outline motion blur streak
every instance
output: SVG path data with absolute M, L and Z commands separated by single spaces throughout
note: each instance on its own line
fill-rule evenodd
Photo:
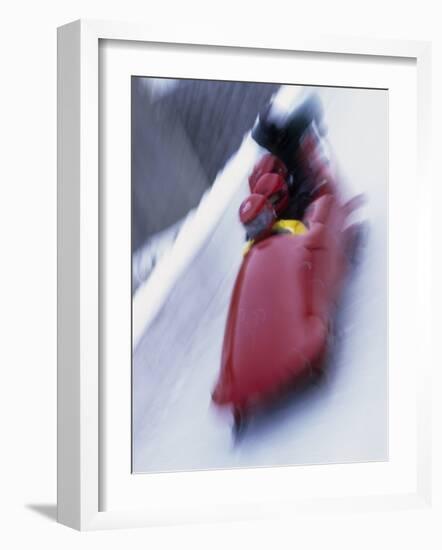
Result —
M 335 462 L 386 460 L 388 456 L 387 440 L 388 414 L 387 389 L 387 175 L 387 128 L 388 118 L 387 95 L 386 91 L 318 88 L 323 103 L 331 153 L 336 158 L 350 197 L 362 191 L 368 200 L 363 210 L 369 224 L 369 234 L 358 266 L 347 285 L 336 323 L 334 351 L 326 383 L 312 388 L 293 399 L 282 401 L 266 414 L 253 418 L 244 439 L 233 445 L 230 419 L 212 405 L 211 394 L 219 371 L 221 347 L 232 287 L 242 259 L 244 233 L 237 216 L 238 206 L 249 192 L 247 177 L 260 153 L 248 136 L 233 161 L 215 180 L 232 185 L 228 206 L 205 234 L 199 236 L 202 243 L 183 265 L 179 275 L 166 291 L 155 315 L 145 326 L 133 354 L 133 471 L 143 472 Z M 159 216 L 162 208 L 167 210 L 169 193 L 174 196 L 180 189 L 171 172 L 180 174 L 182 186 L 191 185 L 197 173 L 209 175 L 208 169 L 187 168 L 187 161 L 177 165 L 173 143 L 169 147 L 160 146 L 158 172 L 164 178 L 151 198 L 150 211 Z M 187 202 L 182 212 L 177 208 L 163 226 L 148 219 L 140 221 L 139 237 L 134 238 L 135 250 L 157 233 L 176 223 L 198 204 Z M 296 95 L 309 91 L 299 87 L 283 87 L 278 96 L 285 107 L 296 101 Z M 248 99 L 247 104 L 254 114 L 243 131 L 250 130 L 260 106 Z M 175 244 L 170 244 L 168 254 L 162 254 L 157 269 L 168 255 L 171 263 L 176 253 Z M 138 298 L 148 286 L 148 279 L 134 296 L 134 311 L 139 311 Z M 201 184 L 195 196 L 210 188 L 201 175 Z M 150 170 L 137 168 L 133 183 Z M 192 219 L 187 226 L 186 238 L 190 244 L 192 237 Z M 133 217 L 139 220 L 140 205 L 133 209 Z M 196 94 L 192 105 L 203 107 Z M 149 117 L 135 124 L 148 126 Z M 209 193 L 221 193 L 216 184 Z M 228 125 L 220 112 L 220 125 Z M 209 134 L 214 125 L 204 125 Z M 144 192 L 150 193 L 153 188 L 148 184 Z M 134 136 L 134 147 L 141 147 Z M 160 139 L 154 131 L 153 140 Z

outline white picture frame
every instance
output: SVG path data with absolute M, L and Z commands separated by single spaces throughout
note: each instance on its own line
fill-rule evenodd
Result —
M 431 333 L 430 264 L 431 236 L 426 205 L 432 203 L 428 161 L 430 109 L 430 45 L 425 42 L 414 42 L 337 38 L 281 37 L 280 43 L 268 44 L 261 38 L 235 39 L 207 38 L 202 29 L 198 36 L 189 37 L 184 29 L 170 37 L 142 25 L 96 21 L 77 21 L 60 28 L 58 32 L 58 448 L 58 522 L 81 530 L 215 520 L 264 517 L 285 514 L 359 510 L 370 511 L 383 508 L 428 506 L 431 498 L 430 384 L 431 354 L 429 346 Z M 136 43 L 173 45 L 177 48 L 197 46 L 209 57 L 213 47 L 227 48 L 230 56 L 249 51 L 284 55 L 296 52 L 352 58 L 360 61 L 376 57 L 393 60 L 407 59 L 414 64 L 417 87 L 417 167 L 419 175 L 418 204 L 416 215 L 419 237 L 419 254 L 418 285 L 414 290 L 416 311 L 422 321 L 415 328 L 419 333 L 419 349 L 426 350 L 426 361 L 422 362 L 413 392 L 417 403 L 413 420 L 417 434 L 411 448 L 413 459 L 398 480 L 395 490 L 385 485 L 383 490 L 365 494 L 341 493 L 332 487 L 321 492 L 320 486 L 296 499 L 283 491 L 266 493 L 265 487 L 288 485 L 292 468 L 268 468 L 265 472 L 243 471 L 218 476 L 212 472 L 178 473 L 153 479 L 149 495 L 168 492 L 173 485 L 188 492 L 198 475 L 202 485 L 236 483 L 246 479 L 244 487 L 263 483 L 260 497 L 254 494 L 244 501 L 225 494 L 215 509 L 206 492 L 200 491 L 173 506 L 166 501 L 140 507 L 129 506 L 123 498 L 109 509 L 103 509 L 101 485 L 103 481 L 102 460 L 103 447 L 100 426 L 100 374 L 102 370 L 100 351 L 100 280 L 103 275 L 100 248 L 99 121 L 100 104 L 99 85 L 99 49 L 101 40 L 126 41 L 128 47 Z M 336 478 L 351 470 L 353 465 L 334 465 L 315 470 L 315 476 L 326 484 L 330 473 Z M 361 474 L 357 467 L 347 480 Z M 138 483 L 136 475 L 130 484 Z

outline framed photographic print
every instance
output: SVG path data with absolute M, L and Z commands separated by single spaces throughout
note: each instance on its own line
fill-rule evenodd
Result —
M 431 198 L 427 159 L 429 108 L 429 45 L 425 43 L 298 38 L 272 45 L 251 41 L 160 36 L 142 26 L 81 20 L 59 28 L 58 149 L 58 504 L 59 522 L 81 529 L 277 516 L 341 509 L 345 511 L 426 505 L 430 496 L 429 435 L 430 236 L 425 209 Z

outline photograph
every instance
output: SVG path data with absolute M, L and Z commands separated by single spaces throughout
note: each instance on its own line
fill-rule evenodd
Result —
M 395 4 L 374 0 L 365 6 L 346 0 L 259 5 L 255 2 L 125 2 L 26 1 L 5 3 L 3 11 L 2 160 L 2 340 L 2 517 L 0 548 L 15 550 L 44 546 L 45 550 L 147 548 L 157 550 L 285 550 L 376 550 L 386 548 L 436 550 L 442 548 L 442 428 L 440 316 L 442 309 L 442 249 L 437 211 L 442 203 L 437 139 L 442 121 L 442 35 L 437 2 Z
M 131 77 L 132 448 L 132 474 L 385 461 L 389 460 L 388 374 L 388 195 L 389 91 L 385 89 L 173 78 L 138 75 Z

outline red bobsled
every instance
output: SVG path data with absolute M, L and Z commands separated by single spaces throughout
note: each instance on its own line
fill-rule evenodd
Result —
M 309 231 L 303 235 L 277 234 L 256 243 L 245 256 L 234 286 L 225 330 L 220 375 L 212 396 L 215 403 L 232 407 L 236 415 L 247 413 L 251 408 L 264 402 L 286 388 L 322 369 L 332 319 L 349 264 L 347 251 L 351 232 L 346 226 L 346 219 L 356 204 L 354 200 L 344 204 L 336 192 L 334 185 L 325 184 L 311 204 L 303 220 Z

